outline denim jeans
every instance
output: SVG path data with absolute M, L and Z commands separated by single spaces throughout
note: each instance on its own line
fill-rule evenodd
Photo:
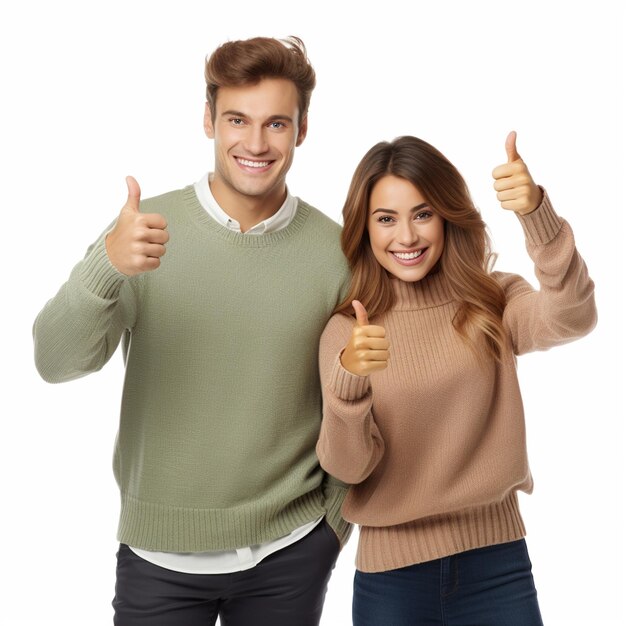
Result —
M 525 540 L 520 540 L 464 552 L 440 559 L 384 572 L 374 573 L 356 572 L 354 583 L 353 610 L 353 625 L 359 626 L 543 626 Z

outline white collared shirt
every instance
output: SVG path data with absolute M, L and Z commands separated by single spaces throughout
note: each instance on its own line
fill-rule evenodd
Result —
M 224 574 L 253 568 L 265 557 L 298 541 L 312 531 L 323 518 L 322 517 L 297 528 L 287 535 L 263 544 L 229 550 L 192 553 L 179 553 L 152 551 L 128 546 L 140 557 L 161 567 L 175 571 L 194 574 Z M 209 184 L 211 174 L 207 173 L 195 183 L 194 188 L 200 204 L 212 218 L 224 226 L 241 233 L 240 224 L 225 213 L 212 195 Z M 245 233 L 253 235 L 274 232 L 288 226 L 295 215 L 297 208 L 297 199 L 288 193 L 285 201 L 275 214 L 256 225 Z
M 230 217 L 219 205 L 212 194 L 209 183 L 212 179 L 212 173 L 207 173 L 199 180 L 194 185 L 194 189 L 199 200 L 202 206 L 212 218 L 222 225 L 237 232 L 241 232 L 241 227 L 239 222 Z M 297 208 L 297 198 L 290 195 L 287 189 L 287 197 L 276 213 L 249 229 L 245 234 L 264 234 L 277 231 L 289 225 L 295 215 Z

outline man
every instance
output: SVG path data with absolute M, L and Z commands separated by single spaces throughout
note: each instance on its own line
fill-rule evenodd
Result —
M 317 358 L 319 336 L 346 287 L 348 272 L 339 244 L 339 225 L 288 192 L 285 181 L 296 148 L 306 137 L 308 103 L 316 80 L 302 41 L 293 37 L 283 41 L 263 37 L 222 44 L 206 63 L 207 97 L 204 126 L 207 136 L 215 141 L 215 169 L 194 185 L 140 202 L 140 185 L 128 177 L 128 199 L 113 227 L 93 245 L 54 298 L 47 303 L 34 324 L 35 356 L 40 375 L 52 383 L 70 380 L 102 368 L 122 340 L 126 372 L 113 468 L 122 494 L 114 623 L 120 626 L 213 625 L 219 614 L 222 626 L 319 624 L 329 574 L 350 529 L 339 513 L 345 490 L 322 472 L 314 451 L 322 413 Z

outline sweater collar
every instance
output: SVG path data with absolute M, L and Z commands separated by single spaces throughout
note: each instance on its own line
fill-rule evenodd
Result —
M 296 196 L 297 207 L 295 215 L 288 225 L 277 231 L 254 235 L 238 232 L 222 225 L 207 213 L 198 198 L 194 185 L 189 185 L 182 190 L 184 201 L 191 217 L 203 230 L 210 232 L 230 243 L 245 247 L 257 248 L 275 244 L 292 236 L 302 228 L 306 222 L 311 211 L 312 207 Z
M 442 272 L 440 271 L 430 274 L 421 280 L 414 282 L 406 282 L 396 278 L 391 279 L 391 283 L 396 299 L 393 310 L 412 310 L 439 306 L 451 302 L 455 300 L 449 282 Z

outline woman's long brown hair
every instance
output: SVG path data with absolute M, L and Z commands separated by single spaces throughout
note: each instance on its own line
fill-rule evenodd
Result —
M 466 184 L 459 172 L 445 156 L 427 142 L 411 136 L 404 136 L 389 142 L 379 142 L 368 151 L 355 170 L 343 209 L 342 248 L 352 271 L 352 279 L 348 294 L 335 311 L 348 314 L 352 312 L 352 300 L 361 300 L 371 318 L 390 309 L 395 301 L 390 277 L 376 259 L 371 248 L 367 226 L 371 191 L 376 182 L 388 174 L 410 181 L 420 192 L 433 210 L 445 220 L 445 244 L 437 270 L 444 273 L 453 295 L 460 304 L 453 322 L 456 331 L 478 349 L 476 338 L 483 336 L 488 350 L 497 360 L 501 356 L 505 341 L 502 318 L 505 301 L 503 290 L 490 272 L 494 257 L 485 224 L 472 201 Z

